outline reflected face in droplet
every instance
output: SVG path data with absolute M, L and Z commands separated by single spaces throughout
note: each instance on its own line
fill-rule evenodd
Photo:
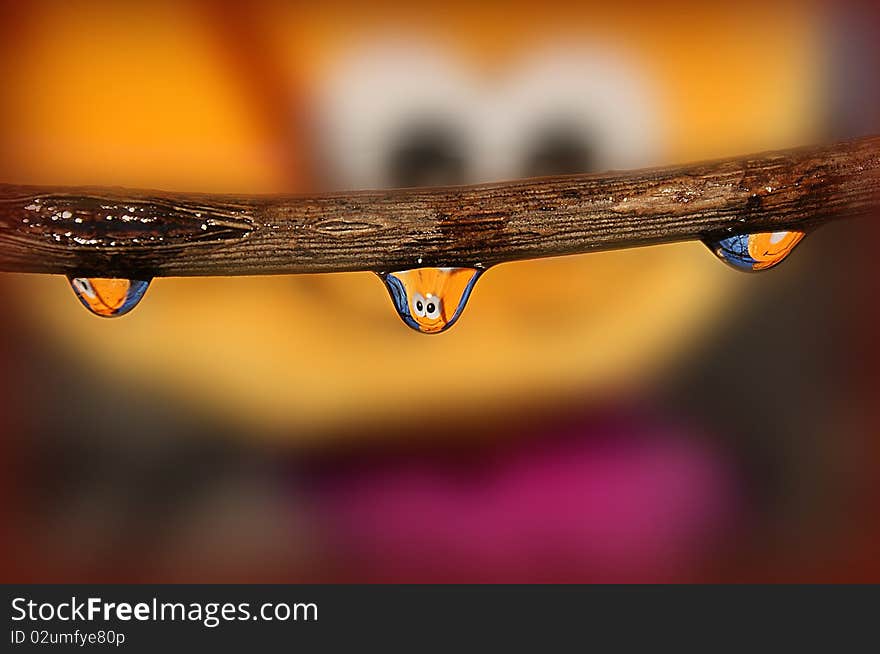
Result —
M 805 235 L 800 231 L 780 231 L 761 233 L 736 235 L 716 241 L 706 241 L 707 246 L 721 259 L 735 268 L 748 271 L 758 271 L 768 269 L 773 267 L 785 259 Z
M 93 314 L 102 317 L 115 317 L 125 315 L 138 304 L 144 295 L 149 285 L 150 280 L 135 280 L 116 278 L 96 278 L 70 277 L 69 281 L 76 295 L 83 305 Z
M 458 319 L 481 272 L 474 268 L 421 268 L 385 274 L 382 277 L 397 311 L 405 323 L 412 328 L 423 333 L 438 333 L 450 327 Z

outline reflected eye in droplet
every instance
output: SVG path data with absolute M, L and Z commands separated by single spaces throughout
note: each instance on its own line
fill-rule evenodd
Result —
M 805 234 L 800 231 L 779 231 L 737 235 L 718 240 L 706 240 L 705 243 L 721 260 L 737 269 L 747 271 L 759 271 L 774 267 L 786 258 L 803 238 Z
M 440 317 L 442 309 L 442 301 L 438 296 L 430 295 L 426 298 L 425 317 L 431 320 L 436 320 Z
M 141 300 L 150 284 L 150 280 L 139 280 L 116 278 L 98 278 L 70 277 L 69 281 L 78 299 L 94 315 L 102 317 L 116 317 L 124 315 L 133 309 Z
M 483 271 L 475 268 L 457 267 L 446 267 L 442 268 L 420 268 L 383 274 L 379 275 L 388 290 L 395 308 L 403 321 L 413 329 L 423 333 L 438 333 L 447 329 L 459 318 L 478 278 Z
M 425 317 L 426 309 L 426 302 L 424 297 L 419 293 L 414 293 L 412 299 L 411 304 L 411 308 L 416 317 L 422 318 Z

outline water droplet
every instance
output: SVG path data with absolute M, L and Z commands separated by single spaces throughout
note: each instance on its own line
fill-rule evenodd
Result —
M 397 272 L 379 274 L 388 290 L 396 310 L 404 322 L 413 329 L 425 333 L 439 333 L 449 328 L 460 316 L 476 282 L 483 271 L 474 268 L 456 267 L 434 268 L 419 268 Z
M 806 234 L 800 231 L 778 231 L 736 235 L 713 241 L 705 240 L 706 245 L 722 260 L 738 270 L 757 271 L 768 269 L 773 267 L 785 259 Z
M 135 280 L 116 278 L 98 278 L 70 277 L 69 281 L 78 299 L 89 311 L 98 316 L 105 317 L 116 317 L 126 314 L 138 304 L 144 295 L 151 280 Z

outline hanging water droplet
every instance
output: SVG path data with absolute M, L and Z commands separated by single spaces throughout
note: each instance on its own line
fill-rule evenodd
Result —
M 117 278 L 98 278 L 70 277 L 69 281 L 77 297 L 86 308 L 95 315 L 103 317 L 116 317 L 126 314 L 140 302 L 150 284 L 150 280 L 136 280 Z
M 380 274 L 389 292 L 396 310 L 404 322 L 413 329 L 425 333 L 438 333 L 447 329 L 459 318 L 477 280 L 483 271 L 473 268 L 448 267 L 444 268 L 436 268 L 432 267 Z
M 705 240 L 705 244 L 723 261 L 737 269 L 748 271 L 758 271 L 768 269 L 773 267 L 785 259 L 806 234 L 800 231 L 779 231 L 737 235 L 715 240 Z

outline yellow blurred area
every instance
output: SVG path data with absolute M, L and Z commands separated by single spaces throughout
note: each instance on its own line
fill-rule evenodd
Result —
M 565 397 L 598 398 L 655 378 L 686 347 L 719 320 L 741 281 L 698 243 L 502 265 L 483 275 L 461 320 L 449 333 L 432 337 L 412 333 L 398 322 L 382 284 L 370 273 L 267 278 L 163 279 L 155 281 L 139 309 L 113 322 L 96 319 L 82 310 L 61 278 L 14 276 L 16 308 L 61 355 L 78 361 L 92 374 L 120 380 L 164 400 L 193 406 L 259 432 L 299 438 L 320 437 L 330 429 L 412 420 L 432 407 L 449 407 L 449 417 L 504 409 L 506 405 Z M 204 18 L 205 11 L 224 11 L 220 4 L 94 2 L 32 5 L 1 69 L 5 87 L 0 130 L 3 182 L 114 185 L 221 192 L 263 192 L 310 189 L 306 181 L 289 178 L 279 164 L 277 136 L 230 69 Z M 796 5 L 662 8 L 542 3 L 513 7 L 445 5 L 435 11 L 389 6 L 384 10 L 333 3 L 305 5 L 254 4 L 252 16 L 289 78 L 293 102 L 307 107 L 314 89 L 351 45 L 392 33 L 439 43 L 477 75 L 501 75 L 527 51 L 557 40 L 607 43 L 628 52 L 659 92 L 658 123 L 665 161 L 682 161 L 794 145 L 814 139 L 818 118 L 815 11 Z M 233 53 L 241 44 L 228 39 L 225 44 Z

